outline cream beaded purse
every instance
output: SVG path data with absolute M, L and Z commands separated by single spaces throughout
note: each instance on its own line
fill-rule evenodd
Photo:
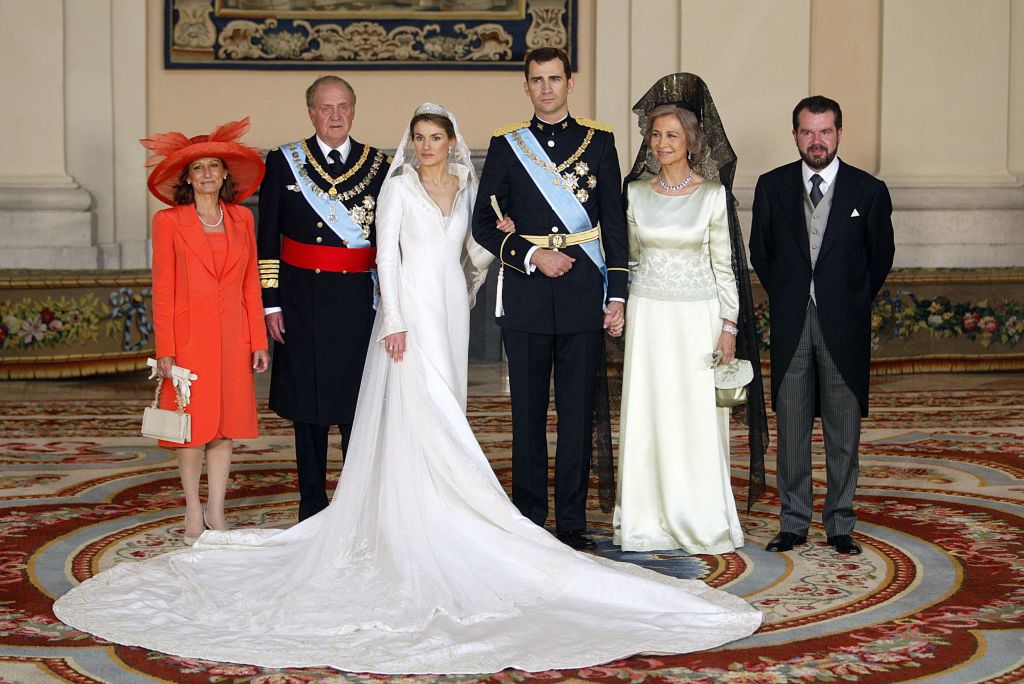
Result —
M 156 379 L 156 387 L 152 404 L 144 409 L 141 432 L 145 437 L 181 444 L 191 441 L 191 415 L 184 411 L 190 400 L 190 381 L 197 377 L 188 370 L 174 366 L 171 373 L 175 376 L 172 380 L 176 394 L 177 410 L 160 409 L 159 404 L 163 381 L 157 368 L 157 363 L 153 358 L 147 362 L 154 369 L 150 379 Z
M 714 382 L 716 390 L 716 406 L 726 408 L 741 405 L 747 401 L 747 386 L 753 378 L 753 369 L 751 363 L 746 360 L 735 358 L 727 364 L 721 364 L 722 353 L 717 351 L 712 354 L 712 366 L 714 370 Z

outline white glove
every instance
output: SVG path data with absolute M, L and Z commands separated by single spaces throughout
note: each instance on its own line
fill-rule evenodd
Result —
M 171 378 L 172 384 L 175 388 L 180 390 L 183 400 L 183 406 L 187 406 L 190 401 L 190 389 L 191 381 L 199 379 L 197 375 L 188 369 L 173 365 L 171 373 Z M 149 379 L 155 379 L 161 376 L 156 359 L 148 358 L 147 363 L 152 369 Z

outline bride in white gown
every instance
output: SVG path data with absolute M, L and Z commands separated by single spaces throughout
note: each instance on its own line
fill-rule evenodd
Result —
M 642 568 L 577 553 L 519 514 L 495 477 L 465 418 L 469 296 L 460 257 L 469 252 L 470 292 L 480 284 L 487 257 L 467 236 L 477 180 L 464 142 L 456 129 L 447 169 L 459 183 L 450 216 L 445 215 L 420 183 L 416 153 L 406 130 L 380 198 L 377 231 L 382 300 L 362 380 L 349 455 L 330 507 L 288 530 L 206 531 L 195 546 L 140 562 L 119 564 L 74 588 L 54 604 L 55 615 L 70 625 L 116 643 L 140 646 L 182 656 L 271 667 L 328 666 L 353 672 L 442 674 L 497 672 L 509 666 L 532 671 L 590 666 L 641 652 L 680 653 L 710 648 L 752 634 L 762 615 L 742 600 L 696 580 L 677 580 Z M 427 104 L 416 111 L 454 118 L 443 107 Z M 394 347 L 404 338 L 401 362 L 392 359 L 384 344 Z

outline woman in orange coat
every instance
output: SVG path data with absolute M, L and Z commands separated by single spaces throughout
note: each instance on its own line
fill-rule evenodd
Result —
M 153 218 L 153 308 L 159 373 L 165 378 L 161 399 L 162 408 L 175 408 L 175 392 L 170 381 L 173 365 L 190 369 L 198 378 L 191 383 L 191 441 L 182 445 L 161 441 L 159 445 L 176 449 L 186 504 L 184 540 L 190 544 L 207 528 L 226 530 L 224 503 L 232 453 L 232 440 L 258 437 L 253 370 L 264 373 L 269 363 L 256 255 L 253 215 L 238 203 L 256 191 L 265 170 L 257 151 L 236 142 L 249 127 L 249 118 L 221 126 L 208 136 L 186 137 L 178 132 L 159 134 L 140 142 L 156 154 L 146 165 L 157 165 L 147 182 L 153 195 L 173 207 L 159 212 Z M 207 468 L 207 505 L 202 508 L 199 489 L 204 460 Z

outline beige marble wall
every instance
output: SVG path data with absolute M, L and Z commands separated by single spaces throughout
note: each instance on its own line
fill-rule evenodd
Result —
M 959 0 L 902 0 L 885 2 L 883 12 L 882 113 L 880 173 L 895 185 L 918 186 L 974 186 L 1017 185 L 1018 179 L 1008 171 L 1008 148 L 1010 76 L 1010 1 L 984 0 L 966 3 Z
M 1010 27 L 1011 34 L 1010 43 L 1009 110 L 1008 153 L 1008 171 L 1018 177 L 1018 181 L 1024 181 L 1024 0 L 1011 0 Z

